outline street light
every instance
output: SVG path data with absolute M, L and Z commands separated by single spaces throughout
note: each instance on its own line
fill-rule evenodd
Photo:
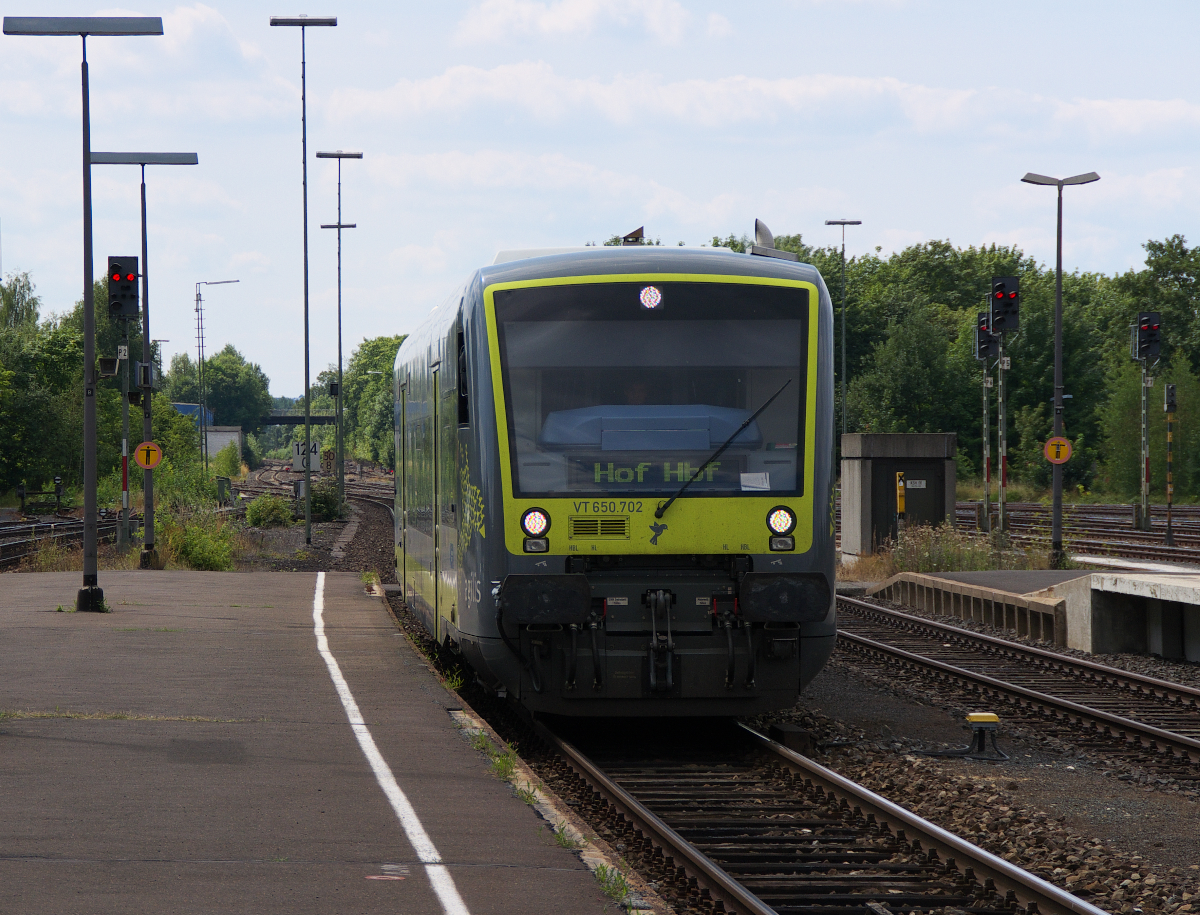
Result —
M 316 152 L 318 158 L 337 158 L 338 168 L 338 215 L 336 224 L 322 224 L 321 229 L 337 229 L 338 309 L 338 396 L 336 404 L 336 424 L 338 475 L 338 503 L 340 508 L 345 499 L 344 480 L 344 465 L 342 365 L 342 328 L 341 323 L 342 289 L 341 232 L 343 228 L 355 228 L 356 224 L 342 223 L 341 192 L 341 173 L 342 159 L 362 159 L 363 152 L 346 152 L 339 150 L 335 152 Z
M 82 103 L 82 144 L 84 365 L 84 512 L 83 579 L 76 601 L 76 610 L 103 612 L 105 608 L 103 591 L 98 584 L 97 547 L 98 543 L 97 514 L 96 402 L 95 327 L 93 278 L 90 109 L 89 76 L 86 54 L 87 36 L 158 36 L 163 34 L 162 17 L 6 17 L 2 20 L 5 35 L 50 36 L 80 36 L 82 41 L 81 81 Z
M 842 435 L 847 434 L 846 407 L 846 280 L 845 255 L 845 225 L 862 225 L 861 220 L 826 220 L 825 225 L 836 225 L 842 227 L 842 246 L 841 251 L 842 285 L 841 332 L 841 395 L 842 417 Z
M 1096 173 L 1091 172 L 1064 179 L 1057 179 L 1028 172 L 1021 180 L 1025 183 L 1056 187 L 1058 192 L 1057 209 L 1057 246 L 1054 345 L 1054 413 L 1053 432 L 1055 436 L 1061 436 L 1063 429 L 1062 417 L 1063 405 L 1062 341 L 1062 190 L 1066 185 L 1080 185 L 1098 181 L 1101 177 Z M 1053 490 L 1052 537 L 1050 563 L 1052 568 L 1061 568 L 1065 557 L 1062 539 L 1062 465 L 1055 463 L 1053 467 Z
M 198 405 L 200 415 L 199 420 L 202 433 L 202 449 L 206 475 L 208 470 L 209 453 L 207 433 L 207 419 L 206 400 L 204 380 L 204 342 L 202 300 L 200 286 L 205 285 L 218 285 L 240 283 L 238 279 L 218 281 L 197 281 L 196 286 L 196 301 L 195 310 L 197 318 L 198 366 L 198 379 L 200 396 Z
M 137 165 L 141 168 L 141 240 L 143 364 L 151 365 L 152 343 L 149 337 L 150 327 L 148 280 L 148 249 L 145 165 L 198 165 L 197 153 L 96 152 L 91 154 L 91 163 L 96 164 Z M 146 469 L 144 475 L 143 545 L 139 562 L 141 569 L 152 569 L 156 567 L 153 496 L 153 470 Z M 123 433 L 122 461 L 128 466 L 128 359 L 126 359 L 123 380 L 124 394 L 122 407 Z M 143 423 L 143 441 L 151 441 L 153 437 L 151 402 L 153 385 L 150 377 L 151 386 L 142 389 Z M 124 504 L 124 525 L 128 525 L 129 506 Z M 123 467 L 123 477 L 127 491 L 127 475 Z M 123 501 L 128 502 L 127 493 Z
M 306 87 L 305 28 L 310 27 L 336 27 L 337 17 L 311 17 L 301 15 L 297 17 L 270 17 L 270 26 L 300 27 L 302 39 L 301 75 L 302 81 L 302 175 L 303 225 L 303 289 L 305 353 L 304 362 L 305 468 L 305 533 L 306 545 L 311 545 L 311 471 L 309 455 L 311 445 L 309 335 L 309 293 L 307 196 Z

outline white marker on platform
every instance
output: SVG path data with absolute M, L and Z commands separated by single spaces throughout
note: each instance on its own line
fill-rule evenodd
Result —
M 313 609 L 314 628 L 318 650 L 324 660 L 357 740 L 373 771 L 381 788 L 391 805 L 411 845 L 424 865 L 432 887 L 446 915 L 470 915 L 447 869 L 441 862 L 440 855 L 380 752 L 362 717 L 356 702 L 329 647 L 323 620 L 323 599 L 325 572 L 318 572 Z

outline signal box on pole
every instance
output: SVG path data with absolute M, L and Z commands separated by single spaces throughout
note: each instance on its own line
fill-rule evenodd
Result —
M 1134 360 L 1139 361 L 1150 358 L 1157 358 L 1161 352 L 1161 331 L 1160 314 L 1156 312 L 1140 312 L 1134 335 Z
M 1019 326 L 1020 294 L 1018 277 L 993 277 L 990 296 L 991 319 L 990 324 L 991 333 L 996 335 L 1009 332 L 1015 332 Z
M 138 258 L 110 256 L 108 260 L 108 268 L 107 281 L 110 316 L 135 319 L 139 316 L 139 283 Z
M 996 336 L 990 331 L 990 313 L 982 312 L 977 315 L 975 331 L 975 356 L 977 360 L 984 361 L 997 356 L 999 352 L 999 342 Z

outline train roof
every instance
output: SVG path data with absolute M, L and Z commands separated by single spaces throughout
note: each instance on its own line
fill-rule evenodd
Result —
M 461 303 L 473 288 L 477 293 L 491 284 L 571 276 L 599 276 L 607 274 L 670 273 L 759 277 L 807 281 L 817 286 L 822 301 L 828 301 L 828 292 L 819 272 L 812 265 L 770 256 L 744 254 L 720 247 L 632 246 L 590 246 L 578 248 L 551 248 L 501 251 L 494 263 L 479 269 L 441 304 L 434 308 L 398 349 L 396 363 L 430 347 L 431 358 L 440 358 L 445 332 L 453 325 Z
M 526 251 L 501 251 L 493 264 L 480 269 L 479 275 L 482 285 L 541 278 L 618 273 L 692 273 L 765 277 L 811 281 L 821 287 L 819 272 L 811 265 L 774 257 L 739 253 L 726 248 L 662 246 L 591 246 L 580 248 L 533 249 Z

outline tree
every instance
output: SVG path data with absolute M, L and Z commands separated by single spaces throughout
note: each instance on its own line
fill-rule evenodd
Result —
M 0 282 L 0 328 L 34 327 L 38 323 L 40 304 L 40 298 L 34 294 L 34 286 L 27 271 L 19 274 L 10 274 L 6 282 Z
M 1190 368 L 1190 362 L 1184 353 L 1178 351 L 1175 359 L 1162 366 L 1149 393 L 1149 423 L 1152 493 L 1160 499 L 1165 497 L 1166 462 L 1165 419 L 1161 384 L 1172 383 L 1177 385 L 1177 410 L 1174 421 L 1174 475 L 1176 499 L 1200 496 L 1200 382 Z M 1141 450 L 1141 371 L 1137 364 L 1127 361 L 1112 372 L 1107 380 L 1111 395 L 1102 412 L 1105 455 L 1104 468 L 1110 488 L 1127 498 L 1135 498 L 1140 491 L 1142 469 Z
M 271 412 L 273 401 L 269 393 L 269 380 L 259 365 L 247 362 L 232 344 L 227 344 L 219 353 L 205 359 L 204 372 L 205 401 L 216 425 L 241 427 L 244 431 L 256 431 L 262 427 L 261 419 Z M 200 390 L 197 366 L 185 352 L 173 356 L 163 392 L 170 401 L 177 403 L 200 403 Z
M 1109 304 L 1116 306 L 1110 320 L 1118 352 L 1128 340 L 1128 330 L 1122 335 L 1119 329 L 1135 322 L 1138 311 L 1156 311 L 1160 313 L 1164 329 L 1162 354 L 1164 361 L 1169 361 L 1178 347 L 1188 359 L 1193 372 L 1200 372 L 1200 316 L 1197 312 L 1197 304 L 1200 299 L 1200 248 L 1188 247 L 1184 236 L 1177 234 L 1163 241 L 1149 241 L 1143 246 L 1147 253 L 1145 270 L 1127 272 L 1112 282 L 1121 297 Z
M 929 306 L 913 310 L 904 320 L 894 322 L 886 338 L 875 346 L 867 370 L 851 383 L 848 394 L 849 410 L 855 428 L 868 432 L 950 432 L 972 427 L 976 391 L 964 360 L 951 358 L 951 344 L 959 335 L 952 318 Z
M 353 352 L 343 378 L 344 388 L 343 419 L 347 453 L 374 460 L 389 460 L 394 450 L 394 441 L 392 433 L 392 389 L 394 364 L 397 351 L 407 335 L 395 335 L 365 339 Z

